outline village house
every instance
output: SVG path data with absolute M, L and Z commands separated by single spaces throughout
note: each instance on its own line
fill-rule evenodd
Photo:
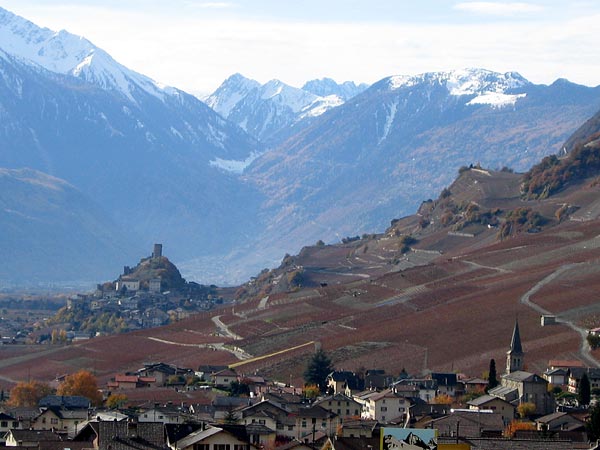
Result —
M 354 372 L 346 371 L 333 371 L 326 377 L 327 390 L 333 394 L 344 393 L 347 395 L 352 395 L 350 392 L 360 391 L 364 389 L 364 383 Z
M 268 428 L 274 431 L 276 435 L 285 436 L 289 438 L 296 438 L 296 421 L 290 410 L 270 400 L 263 400 L 258 403 L 243 408 L 240 412 L 241 417 L 240 422 L 245 425 L 257 424 Z
M 14 429 L 8 431 L 5 437 L 7 447 L 23 447 L 38 448 L 42 442 L 58 442 L 63 440 L 65 436 L 63 436 L 51 430 L 42 430 L 20 429 Z
M 344 420 L 352 417 L 355 418 L 360 418 L 361 414 L 361 404 L 344 394 L 339 393 L 319 399 L 314 404 L 338 415 Z
M 5 436 L 8 431 L 12 429 L 17 429 L 21 428 L 20 423 L 17 419 L 10 415 L 0 411 L 0 444 L 5 442 Z
M 414 397 L 417 397 L 426 402 L 430 402 L 436 397 L 438 390 L 437 382 L 435 379 L 415 378 L 403 378 L 392 384 L 391 386 L 396 392 L 400 392 L 404 390 L 404 386 L 411 386 L 416 388 Z
M 319 432 L 325 435 L 330 436 L 334 435 L 340 423 L 340 419 L 338 415 L 319 406 L 300 407 L 294 411 L 297 433 L 296 437 L 299 441 L 308 442 L 313 442 L 316 438 L 315 433 Z
M 152 378 L 156 380 L 156 385 L 162 386 L 166 385 L 170 377 L 175 376 L 189 376 L 193 375 L 193 370 L 185 368 L 180 368 L 174 365 L 163 363 L 145 363 L 144 368 L 137 370 L 137 375 L 145 379 L 150 379 Z
M 567 369 L 559 368 L 549 369 L 541 375 L 550 383 L 555 386 L 562 386 L 568 384 L 568 375 L 569 371 Z
M 107 387 L 110 389 L 132 389 L 148 387 L 156 384 L 156 378 L 152 377 L 146 377 L 135 375 L 117 374 L 112 380 L 107 383 Z
M 135 421 L 97 421 L 95 422 L 88 422 L 73 439 L 74 442 L 83 442 L 87 444 L 87 448 L 92 448 L 95 450 L 160 450 L 165 448 L 165 431 L 163 423 L 139 423 Z
M 430 379 L 435 381 L 437 385 L 437 391 L 436 395 L 447 395 L 454 398 L 460 395 L 464 394 L 464 385 L 460 382 L 459 382 L 457 374 L 453 373 L 444 373 L 432 372 L 429 377 Z
M 495 414 L 499 414 L 502 418 L 503 422 L 505 426 L 515 419 L 516 415 L 516 407 L 512 404 L 498 397 L 491 396 L 487 394 L 474 399 L 468 402 L 469 409 L 476 411 L 491 411 Z
M 220 388 L 229 388 L 230 384 L 234 381 L 238 381 L 238 376 L 236 372 L 230 369 L 226 369 L 221 371 L 220 371 L 211 375 L 211 379 L 215 387 Z
M 541 417 L 535 420 L 536 428 L 541 431 L 585 431 L 585 423 L 569 414 L 565 412 L 554 412 L 554 413 Z
M 137 421 L 140 423 L 145 422 L 169 424 L 182 424 L 190 421 L 191 417 L 187 409 L 184 411 L 177 406 L 169 405 L 159 406 L 161 405 L 155 405 L 154 407 L 141 410 L 137 416 Z
M 411 403 L 409 399 L 398 394 L 391 389 L 380 392 L 372 392 L 363 397 L 364 403 L 361 414 L 361 418 L 369 420 L 376 420 L 382 423 L 402 423 L 407 419 L 409 410 Z
M 584 373 L 587 375 L 590 384 L 590 388 L 592 389 L 600 387 L 600 368 L 573 368 L 569 370 L 568 383 L 568 392 L 575 394 L 578 392 L 579 383 Z
M 191 433 L 184 438 L 178 441 L 176 446 L 171 450 L 249 450 L 256 447 L 250 444 L 248 438 L 245 427 L 241 426 L 237 427 L 230 426 L 226 429 L 223 427 L 210 426 Z
M 488 436 L 495 436 L 500 437 L 505 427 L 501 415 L 474 410 L 454 410 L 448 415 L 434 420 L 429 424 L 429 428 L 438 429 L 438 437 L 461 437 L 465 438 Z

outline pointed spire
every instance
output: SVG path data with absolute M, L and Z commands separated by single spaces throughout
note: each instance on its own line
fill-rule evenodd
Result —
M 518 319 L 515 319 L 515 325 L 513 331 L 510 348 L 507 353 L 506 372 L 508 374 L 517 371 L 523 370 L 524 364 L 524 354 L 521 341 L 518 323 Z
M 516 319 L 511 341 L 510 352 L 512 353 L 523 354 L 523 351 L 520 336 L 519 328 L 518 323 L 518 319 Z

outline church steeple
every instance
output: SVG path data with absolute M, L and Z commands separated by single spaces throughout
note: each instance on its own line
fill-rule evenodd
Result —
M 517 319 L 514 326 L 510 348 L 507 353 L 506 372 L 507 374 L 511 373 L 515 371 L 519 371 L 523 370 L 524 362 L 524 353 L 522 347 L 518 323 Z

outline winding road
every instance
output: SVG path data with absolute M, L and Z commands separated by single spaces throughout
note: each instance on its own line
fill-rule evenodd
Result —
M 585 263 L 572 263 L 561 266 L 552 273 L 541 280 L 537 283 L 521 297 L 520 302 L 525 305 L 543 315 L 554 315 L 551 312 L 532 302 L 529 298 L 536 293 L 544 286 L 552 281 L 564 273 L 575 268 L 587 264 Z M 557 323 L 563 324 L 580 334 L 582 340 L 579 351 L 581 358 L 587 362 L 592 367 L 600 368 L 600 363 L 594 358 L 587 340 L 588 331 L 584 328 L 580 327 L 570 320 L 563 318 L 558 313 L 557 318 Z

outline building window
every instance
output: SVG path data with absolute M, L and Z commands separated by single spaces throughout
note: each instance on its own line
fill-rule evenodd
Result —
M 234 446 L 234 450 L 249 450 L 249 445 L 243 444 L 235 444 Z
M 288 431 L 293 431 L 294 426 L 292 425 L 288 425 Z
M 0 427 L 5 428 L 9 427 L 8 426 L 8 422 L 6 421 L 1 421 L 0 423 Z
M 283 424 L 279 423 L 276 424 L 276 429 L 279 430 L 283 430 L 284 428 Z
M 306 428 L 307 424 L 306 420 L 304 418 L 301 423 L 301 427 L 304 428 Z
M 193 447 L 194 450 L 210 450 L 210 444 L 194 444 Z
M 387 411 L 387 407 L 381 407 L 381 409 L 380 409 L 382 412 Z
M 214 444 L 213 447 L 214 450 L 230 450 L 230 444 Z

